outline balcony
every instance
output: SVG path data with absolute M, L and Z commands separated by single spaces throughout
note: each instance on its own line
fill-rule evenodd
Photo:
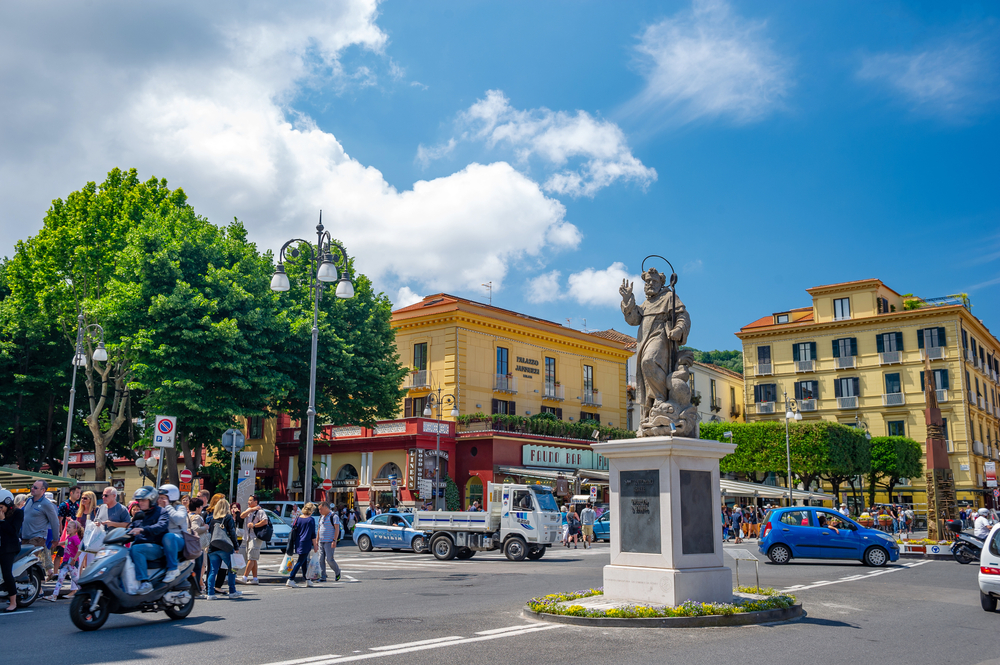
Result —
M 973 453 L 979 455 L 983 455 L 984 450 L 982 442 L 974 439 L 973 444 Z
M 513 394 L 517 393 L 517 379 L 511 375 L 497 374 L 496 373 L 494 383 L 494 392 Z
M 717 398 L 711 398 L 710 403 L 710 407 L 712 411 L 719 412 L 722 410 L 722 402 L 721 398 L 715 397 Z
M 737 419 L 741 414 L 741 409 L 740 405 L 733 404 L 730 409 L 730 416 Z
M 950 440 L 945 440 L 946 446 L 946 451 L 949 453 L 953 453 L 955 452 L 953 442 Z
M 938 360 L 946 358 L 947 356 L 945 347 L 929 347 L 922 350 L 922 359 Z
M 851 369 L 855 368 L 855 356 L 843 356 L 841 357 L 835 358 L 836 364 L 836 369 Z
M 588 406 L 594 406 L 598 407 L 602 406 L 602 398 L 600 390 L 587 390 L 585 389 L 581 399 L 583 405 Z
M 811 372 L 815 371 L 815 360 L 803 360 L 801 361 L 796 361 L 796 372 Z
M 562 401 L 564 400 L 564 387 L 560 385 L 552 383 L 545 383 L 544 388 L 543 399 Z
M 901 351 L 892 351 L 890 352 L 883 352 L 879 354 L 880 358 L 880 365 L 897 364 L 901 363 Z
M 772 363 L 759 363 L 755 368 L 755 376 L 761 376 L 772 375 Z
M 757 414 L 773 414 L 775 411 L 775 402 L 759 402 L 755 404 Z
M 900 392 L 901 393 L 893 393 L 883 394 L 883 406 L 900 406 L 905 404 L 905 399 L 904 394 Z
M 972 352 L 970 349 L 966 348 L 965 351 L 965 359 L 967 362 L 975 364 L 976 360 L 976 356 Z
M 948 401 L 948 390 L 944 389 L 939 389 L 935 391 L 938 403 L 943 403 Z
M 411 372 L 408 378 L 405 387 L 411 390 L 430 388 L 430 373 L 427 369 Z
M 854 409 L 858 408 L 858 396 L 851 396 L 849 397 L 837 397 L 839 409 Z
M 976 405 L 976 400 L 974 395 L 970 390 L 968 393 L 968 397 L 969 401 L 972 405 Z
M 985 400 L 983 396 L 979 394 L 977 402 L 980 409 L 985 411 L 987 408 Z
M 798 401 L 799 410 L 804 412 L 809 411 L 817 411 L 817 399 L 803 399 Z

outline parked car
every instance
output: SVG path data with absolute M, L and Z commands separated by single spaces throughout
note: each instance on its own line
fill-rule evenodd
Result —
M 595 521 L 594 528 L 594 541 L 597 542 L 603 541 L 610 542 L 610 511 L 606 511 Z
M 286 501 L 263 501 L 259 503 L 260 507 L 278 514 L 288 526 L 289 530 L 294 520 L 293 516 L 293 512 L 296 514 L 304 506 L 304 502 Z M 318 528 L 319 524 L 319 513 L 317 509 L 312 516 Z
M 996 611 L 1000 594 L 1000 524 L 994 525 L 987 537 L 980 558 L 980 570 L 978 578 L 982 608 L 986 611 L 992 612 Z
M 881 531 L 864 527 L 832 509 L 809 507 L 790 507 L 772 510 L 766 516 L 758 546 L 760 552 L 767 555 L 773 563 L 784 564 L 795 558 L 850 559 L 859 560 L 867 565 L 877 567 L 899 560 L 899 548 L 893 537 Z
M 370 519 L 355 525 L 354 534 L 354 540 L 361 551 L 368 552 L 376 548 L 389 548 L 396 552 L 404 549 L 411 549 L 415 552 L 420 553 L 427 551 L 425 534 L 412 528 L 412 514 L 407 513 L 390 512 L 374 516 Z
M 279 516 L 273 511 L 264 509 L 272 525 L 273 533 L 271 540 L 264 546 L 264 549 L 278 549 L 283 550 L 287 545 L 291 531 L 290 520 L 287 521 Z

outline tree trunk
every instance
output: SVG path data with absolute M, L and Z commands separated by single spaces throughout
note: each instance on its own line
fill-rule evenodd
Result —
M 179 485 L 179 476 L 177 462 L 177 451 L 175 447 L 173 448 L 164 448 L 163 452 L 165 455 L 164 462 L 166 481 L 172 484 Z
M 868 506 L 870 507 L 874 505 L 875 501 L 874 501 L 877 488 L 874 474 L 870 474 L 868 479 L 869 481 L 869 495 Z
M 189 433 L 180 438 L 181 446 L 184 457 L 185 468 L 191 471 L 192 475 L 197 475 L 199 469 L 201 464 L 202 446 L 200 442 L 192 442 Z
M 22 391 L 18 396 L 13 428 L 14 432 L 14 443 L 15 457 L 19 469 L 26 469 L 27 458 L 23 446 L 23 428 L 21 424 L 21 413 L 24 396 Z

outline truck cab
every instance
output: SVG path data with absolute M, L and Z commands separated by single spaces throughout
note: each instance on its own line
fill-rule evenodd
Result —
M 550 488 L 538 485 L 491 485 L 489 510 L 496 506 L 500 507 L 501 529 L 506 531 L 508 536 L 519 535 L 529 544 L 548 546 L 559 541 L 561 533 L 561 515 L 556 501 Z M 494 496 L 498 492 L 500 501 L 494 501 Z

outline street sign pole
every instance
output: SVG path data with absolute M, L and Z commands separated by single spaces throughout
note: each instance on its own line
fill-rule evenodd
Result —
M 159 487 L 161 482 L 164 456 L 163 451 L 164 448 L 174 448 L 176 432 L 176 417 L 160 415 L 156 417 L 155 424 L 153 442 L 156 447 L 160 448 L 158 459 L 158 464 L 156 480 L 156 486 Z
M 161 449 L 159 458 L 156 481 L 156 488 L 160 487 L 162 474 L 163 464 L 163 460 L 164 456 Z
M 243 449 L 245 441 L 245 437 L 241 431 L 233 429 L 228 429 L 222 436 L 222 445 L 224 449 L 231 452 L 230 482 L 229 495 L 230 504 L 234 501 L 235 459 L 236 453 Z
M 235 446 L 233 446 L 231 458 L 230 486 L 229 493 L 230 503 L 232 503 L 234 495 L 234 475 L 235 459 L 236 453 Z

